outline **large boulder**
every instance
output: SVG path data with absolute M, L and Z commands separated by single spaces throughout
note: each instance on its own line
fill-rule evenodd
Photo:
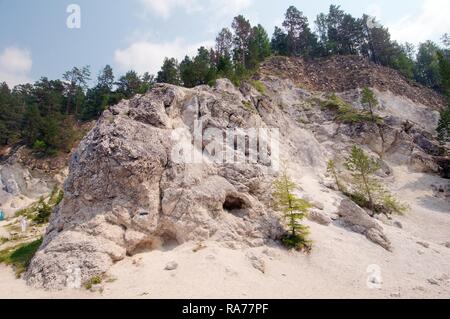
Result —
M 244 97 L 238 92 L 231 92 L 230 82 L 218 82 L 224 89 L 213 95 L 211 89 L 202 87 L 190 90 L 168 85 L 159 85 L 148 94 L 124 101 L 104 112 L 94 129 L 84 138 L 71 160 L 69 176 L 65 184 L 65 198 L 53 214 L 42 246 L 32 261 L 25 277 L 32 286 L 58 289 L 66 287 L 68 275 L 78 268 L 83 283 L 94 276 L 105 273 L 113 263 L 131 255 L 156 248 L 160 245 L 212 239 L 229 245 L 259 246 L 278 238 L 283 231 L 277 214 L 267 204 L 267 194 L 273 177 L 267 164 L 217 163 L 207 158 L 201 164 L 179 161 L 177 147 L 179 130 L 192 133 L 195 129 L 195 119 L 202 118 L 203 129 L 212 127 L 224 130 L 228 128 L 265 127 L 257 114 L 243 106 Z M 192 150 L 196 155 L 210 146 L 205 141 Z
M 370 217 L 364 210 L 349 199 L 344 199 L 341 203 L 338 210 L 338 214 L 340 217 L 340 222 L 346 227 L 350 229 L 355 232 L 365 235 L 368 239 L 384 248 L 389 251 L 392 249 L 391 244 L 389 240 L 383 232 L 383 229 L 376 220 Z

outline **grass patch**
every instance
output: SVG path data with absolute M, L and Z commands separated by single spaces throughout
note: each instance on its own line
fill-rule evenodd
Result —
M 358 192 L 352 192 L 354 193 L 346 192 L 343 193 L 356 204 L 361 207 L 367 209 L 373 209 L 374 214 L 383 214 L 387 216 L 394 214 L 403 215 L 411 208 L 407 205 L 402 203 L 398 200 L 391 194 L 389 192 L 385 191 L 380 198 L 376 198 L 376 202 L 373 208 L 371 207 L 369 202 L 365 195 Z
M 20 245 L 16 247 L 6 250 L 0 252 L 0 262 L 13 267 L 18 278 L 24 272 L 25 272 L 29 264 L 37 251 L 43 242 L 42 237 L 40 239 L 30 243 Z
M 254 109 L 252 103 L 249 101 L 242 101 L 242 105 L 243 104 L 245 109 L 249 111 L 254 111 Z
M 267 89 L 263 82 L 256 80 L 254 80 L 250 82 L 253 87 L 260 93 L 264 95 L 266 94 L 267 90 Z
M 36 208 L 34 204 L 33 205 L 27 208 L 23 209 L 20 210 L 15 213 L 15 217 L 24 217 L 31 220 L 32 219 L 35 217 Z
M 49 219 L 52 212 L 53 208 L 49 205 L 42 199 L 41 199 L 38 204 L 36 215 L 33 219 L 33 221 L 37 224 L 44 224 L 49 222 Z
M 94 276 L 86 282 L 85 281 L 84 287 L 88 290 L 90 290 L 93 286 L 101 284 L 103 281 L 103 277 L 101 276 Z
M 54 207 L 60 204 L 64 197 L 64 192 L 55 186 L 47 200 L 42 197 L 36 202 L 24 209 L 20 210 L 15 213 L 15 217 L 24 217 L 32 221 L 37 224 L 44 224 L 48 222 Z
M 117 278 L 115 277 L 110 277 L 106 279 L 105 282 L 108 283 L 113 283 L 117 281 Z
M 323 101 L 322 100 L 320 104 L 322 108 L 330 109 L 336 111 L 337 115 L 335 119 L 340 122 L 353 124 L 356 123 L 370 122 L 373 121 L 372 117 L 369 112 L 361 110 L 356 109 L 350 104 L 346 102 L 341 98 L 334 94 L 327 100 Z M 374 121 L 378 124 L 382 124 L 382 120 L 380 117 L 376 116 Z
M 192 251 L 195 253 L 196 253 L 202 250 L 207 248 L 207 246 L 200 242 L 201 243 L 197 243 L 197 244 L 193 249 Z
M 53 189 L 48 202 L 50 206 L 56 206 L 60 204 L 64 197 L 64 191 L 55 186 Z

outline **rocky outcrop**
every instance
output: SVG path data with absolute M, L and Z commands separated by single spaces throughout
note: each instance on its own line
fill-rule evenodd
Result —
M 230 83 L 223 81 L 225 88 L 214 95 L 207 87 L 190 90 L 167 85 L 160 85 L 149 94 L 125 101 L 105 112 L 94 129 L 86 136 L 73 156 L 70 166 L 70 174 L 65 186 L 65 199 L 52 216 L 43 246 L 34 258 L 26 275 L 28 283 L 38 287 L 59 288 L 66 286 L 66 272 L 75 267 L 81 268 L 82 282 L 87 281 L 92 276 L 106 272 L 112 264 L 126 256 L 155 248 L 166 243 L 183 243 L 187 241 L 212 239 L 225 243 L 231 242 L 249 246 L 259 246 L 280 236 L 282 231 L 278 215 L 265 204 L 269 192 L 271 176 L 265 164 L 216 164 L 207 158 L 201 163 L 181 163 L 175 160 L 177 143 L 173 138 L 178 129 L 194 130 L 194 119 L 200 115 L 205 130 L 211 127 L 223 129 L 250 126 L 265 127 L 256 112 L 246 110 L 242 103 L 244 97 L 238 92 L 228 92 L 225 87 L 233 88 Z M 201 149 L 193 149 L 193 153 L 201 153 Z
M 389 240 L 385 235 L 382 228 L 375 219 L 371 218 L 364 210 L 350 200 L 348 199 L 343 199 L 338 210 L 339 219 L 343 226 L 348 228 L 355 232 L 365 235 L 368 239 L 382 247 L 387 250 L 391 250 L 391 244 Z
M 324 213 L 317 210 L 311 210 L 308 215 L 308 219 L 312 221 L 321 225 L 326 226 L 330 225 L 332 221 L 331 218 Z
M 281 164 L 286 165 L 295 182 L 299 184 L 305 171 L 319 185 L 323 183 L 327 160 L 334 159 L 341 163 L 354 144 L 364 145 L 375 156 L 386 156 L 380 178 L 390 177 L 390 163 L 413 166 L 417 152 L 424 158 L 425 166 L 434 170 L 437 149 L 432 137 L 437 111 L 422 105 L 416 110 L 411 99 L 405 100 L 409 112 L 394 112 L 398 100 L 385 95 L 379 115 L 386 119 L 382 127 L 367 123 L 339 123 L 334 112 L 320 107 L 327 94 L 302 89 L 294 82 L 263 72 L 258 76 L 266 90 L 259 92 L 247 82 L 237 89 L 229 80 L 218 80 L 215 87 L 202 86 L 191 89 L 162 84 L 156 85 L 149 93 L 121 102 L 105 111 L 95 126 L 83 140 L 71 159 L 69 176 L 65 184 L 65 198 L 53 214 L 42 246 L 32 261 L 25 275 L 27 282 L 33 286 L 58 289 L 67 287 L 68 274 L 79 273 L 83 282 L 108 271 L 112 264 L 126 257 L 169 244 L 179 244 L 189 241 L 214 240 L 233 248 L 261 246 L 279 238 L 283 232 L 283 220 L 273 208 L 271 201 L 271 186 Z M 348 200 L 343 200 L 339 208 L 339 219 L 344 226 L 365 236 L 388 251 L 392 248 L 380 225 L 362 209 Z M 314 203 L 316 208 L 310 216 L 313 221 L 332 227 L 331 219 L 319 210 L 329 209 L 330 204 Z M 361 108 L 359 90 L 354 90 L 340 94 L 356 108 Z M 316 188 L 298 190 L 304 198 L 314 194 Z M 425 122 L 416 121 L 429 110 Z M 259 270 L 263 269 L 254 258 L 250 258 Z

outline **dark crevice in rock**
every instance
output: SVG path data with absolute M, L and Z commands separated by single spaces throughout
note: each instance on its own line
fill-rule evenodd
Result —
M 148 239 L 146 240 L 141 242 L 132 249 L 133 250 L 127 251 L 127 256 L 131 257 L 132 256 L 143 253 L 153 251 L 156 247 L 157 249 L 157 241 L 153 239 Z
M 243 218 L 248 215 L 248 209 L 250 208 L 249 206 L 244 199 L 234 195 L 228 195 L 225 200 L 223 204 L 223 210 L 233 215 L 238 217 Z

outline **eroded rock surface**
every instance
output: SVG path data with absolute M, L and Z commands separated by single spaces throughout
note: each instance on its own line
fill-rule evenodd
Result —
M 254 165 L 236 164 L 219 165 L 212 163 L 189 164 L 179 163 L 172 160 L 174 145 L 172 134 L 176 128 L 193 128 L 195 116 L 200 114 L 205 126 L 221 128 L 249 126 L 262 127 L 264 123 L 255 112 L 246 111 L 242 104 L 244 97 L 238 92 L 220 91 L 214 95 L 206 88 L 190 90 L 161 84 L 149 94 L 125 101 L 105 112 L 97 125 L 83 141 L 73 156 L 70 167 L 70 175 L 65 185 L 65 199 L 53 215 L 42 247 L 34 259 L 26 276 L 28 283 L 48 288 L 60 288 L 65 286 L 66 272 L 79 267 L 84 281 L 97 274 L 107 271 L 112 263 L 134 254 L 172 242 L 181 243 L 192 240 L 213 239 L 224 243 L 235 242 L 250 246 L 259 246 L 280 236 L 282 230 L 279 218 L 265 203 L 270 186 L 270 175 L 266 174 L 267 167 L 259 163 Z M 221 84 L 232 87 L 228 81 Z
M 344 226 L 349 228 L 353 231 L 365 235 L 368 239 L 386 249 L 387 250 L 392 250 L 391 244 L 389 240 L 383 232 L 383 229 L 377 221 L 369 216 L 364 210 L 350 200 L 345 198 L 341 203 L 338 212 L 339 217 L 340 215 L 340 220 L 343 225 Z
M 442 169 L 435 157 L 443 156 L 432 135 L 438 116 L 437 110 L 398 96 L 375 90 L 381 101 L 382 109 L 377 111 L 384 119 L 384 124 L 379 127 L 370 123 L 341 123 L 335 120 L 336 114 L 320 106 L 320 99 L 326 99 L 326 94 L 305 90 L 289 79 L 281 79 L 268 72 L 261 72 L 260 79 L 267 90 L 259 92 L 249 84 L 244 84 L 238 89 L 227 80 L 218 80 L 214 88 L 202 86 L 190 90 L 160 83 L 148 93 L 120 103 L 104 112 L 97 124 L 83 140 L 71 160 L 69 176 L 65 184 L 65 198 L 53 214 L 42 246 L 32 261 L 24 278 L 33 286 L 58 289 L 66 287 L 68 275 L 78 268 L 84 282 L 109 270 L 112 264 L 126 257 L 165 245 L 175 245 L 189 241 L 214 240 L 233 248 L 261 246 L 279 238 L 283 231 L 281 215 L 273 210 L 270 196 L 273 179 L 277 177 L 277 170 L 268 159 L 277 152 L 281 163 L 286 164 L 294 180 L 299 184 L 304 171 L 314 178 L 317 184 L 325 184 L 326 163 L 330 158 L 341 164 L 354 144 L 362 145 L 372 156 L 384 157 L 383 168 L 378 174 L 380 178 L 391 178 L 390 165 L 408 165 L 412 170 L 438 172 Z M 213 136 L 206 134 L 206 129 L 217 129 L 221 137 L 227 129 L 234 129 L 237 137 L 223 147 L 226 151 L 234 150 L 239 143 L 247 144 L 251 129 L 274 128 L 279 129 L 278 148 L 267 146 L 264 137 L 258 143 L 261 152 L 254 162 L 249 161 L 247 151 L 235 153 L 237 159 L 247 159 L 227 164 L 216 162 L 215 149 L 211 143 Z M 341 222 L 349 229 L 365 235 L 368 239 L 388 250 L 393 248 L 380 225 L 362 209 L 348 200 L 343 200 L 337 210 Z M 340 94 L 356 108 L 360 108 L 360 90 L 352 88 Z M 200 131 L 204 135 L 199 144 L 195 142 L 191 153 L 179 150 L 192 143 L 192 134 Z M 208 154 L 201 163 L 179 162 L 180 154 L 192 159 L 203 153 Z M 318 211 L 312 219 L 329 226 L 331 219 Z M 306 187 L 299 192 L 299 196 L 315 195 L 316 189 Z M 395 109 L 401 99 L 411 112 L 406 114 Z M 318 203 L 317 209 L 329 209 L 331 204 Z M 422 123 L 417 120 L 427 111 L 427 120 Z M 422 102 L 429 97 L 423 92 L 418 101 Z M 326 196 L 342 197 L 337 191 Z

